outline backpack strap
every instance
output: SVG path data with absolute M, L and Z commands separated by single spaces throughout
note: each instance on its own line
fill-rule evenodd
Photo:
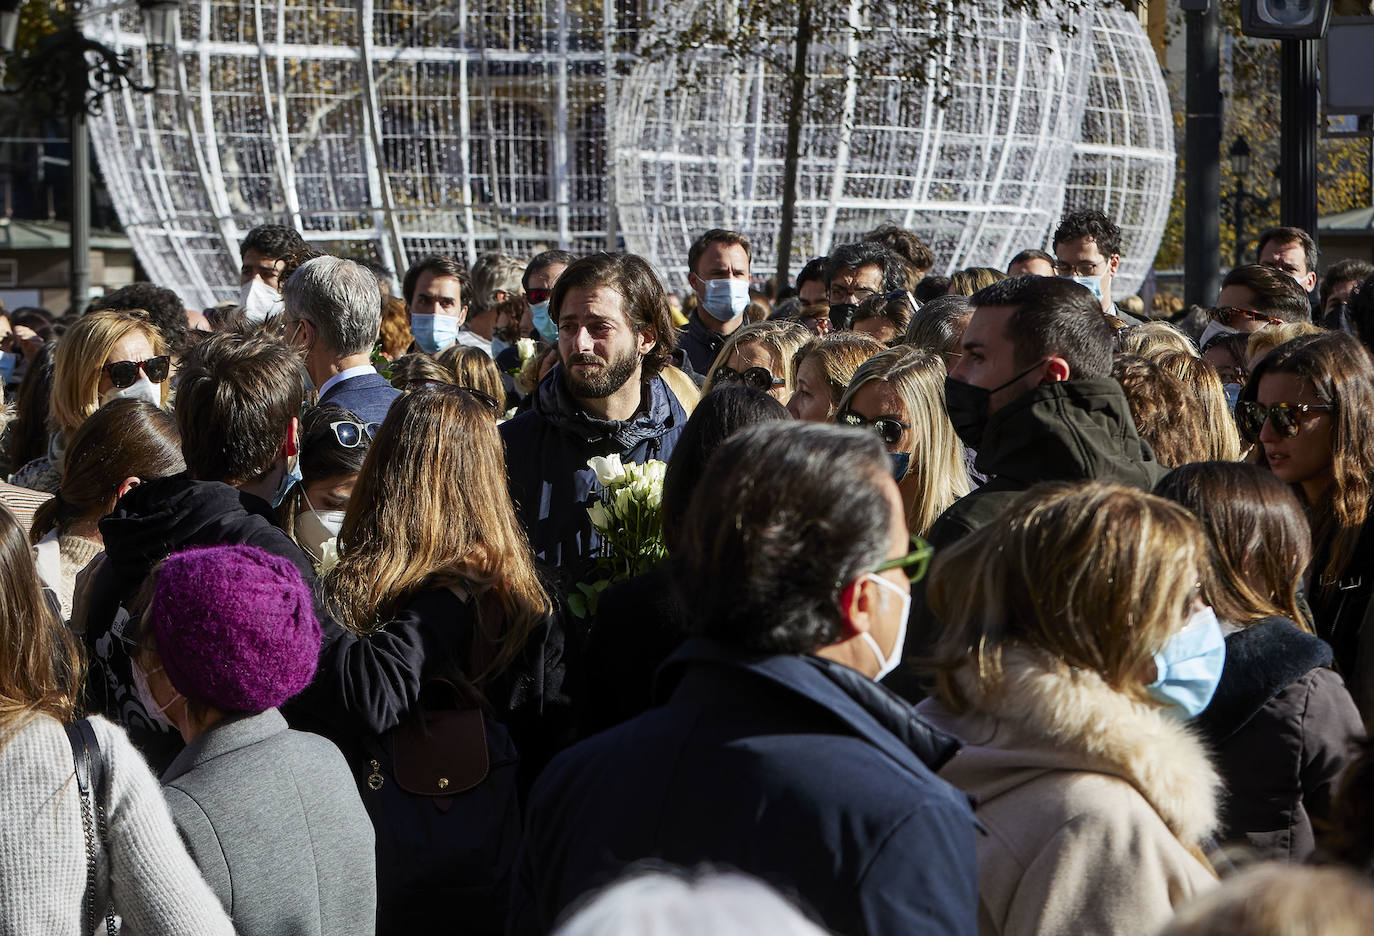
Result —
M 98 741 L 89 719 L 79 719 L 65 726 L 73 754 L 87 854 L 87 877 L 83 899 L 87 933 L 95 933 L 96 915 L 95 905 L 97 870 L 97 856 L 106 835 L 103 804 L 107 798 L 104 765 Z M 107 908 L 105 916 L 108 936 L 115 936 L 116 931 L 112 908 Z

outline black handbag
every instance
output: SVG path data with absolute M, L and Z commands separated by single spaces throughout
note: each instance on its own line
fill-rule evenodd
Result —
M 103 761 L 94 729 L 88 719 L 81 719 L 65 726 L 73 754 L 87 854 L 87 877 L 83 901 L 86 933 L 94 934 L 97 920 L 95 903 L 98 853 L 107 838 L 104 803 L 109 799 Z M 117 930 L 112 906 L 105 907 L 105 920 L 107 936 L 116 936 Z

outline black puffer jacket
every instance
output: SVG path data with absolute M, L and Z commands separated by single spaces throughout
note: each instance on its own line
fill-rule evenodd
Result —
M 1220 837 L 1223 842 L 1245 842 L 1264 853 L 1265 858 L 1303 861 L 1315 850 L 1313 823 L 1326 819 L 1338 780 L 1355 753 L 1354 743 L 1364 735 L 1361 719 L 1339 675 L 1330 669 L 1333 653 L 1325 642 L 1300 630 L 1287 618 L 1268 618 L 1226 637 L 1226 663 L 1216 696 L 1195 722 L 1216 751 L 1217 765 L 1228 789 Z
M 1336 667 L 1343 677 L 1360 711 L 1366 718 L 1374 716 L 1374 506 L 1359 535 L 1354 552 L 1336 582 L 1324 585 L 1322 581 L 1329 556 L 1329 542 L 1317 550 L 1310 568 L 1308 594 L 1313 614 L 1315 632 L 1332 646 Z

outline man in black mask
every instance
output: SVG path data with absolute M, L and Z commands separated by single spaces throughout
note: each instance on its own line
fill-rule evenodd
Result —
M 1021 491 L 1040 481 L 1107 481 L 1148 489 L 1166 472 L 1137 434 L 1124 392 L 1109 375 L 1112 362 L 1112 332 L 1093 293 L 1070 279 L 1016 275 L 976 292 L 968 300 L 974 312 L 962 339 L 962 353 L 946 382 L 947 408 L 960 439 L 977 453 L 975 468 L 990 478 L 988 483 L 953 504 L 935 523 L 928 538 L 936 546 L 948 544 L 991 521 Z
M 867 241 L 837 247 L 827 259 L 825 270 L 827 297 L 830 308 L 830 324 L 834 330 L 850 328 L 850 320 L 860 304 L 869 297 L 906 289 L 907 267 L 901 258 L 880 243 Z

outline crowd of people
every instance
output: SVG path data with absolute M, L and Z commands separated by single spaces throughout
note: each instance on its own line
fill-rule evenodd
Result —
M 979 266 L 935 276 L 935 255 L 916 233 L 888 224 L 805 265 L 792 286 L 760 282 L 745 233 L 703 231 L 685 259 L 689 293 L 674 296 L 645 259 L 626 253 L 424 256 L 398 275 L 372 262 L 316 253 L 290 227 L 260 225 L 242 242 L 240 300 L 195 313 L 171 290 L 143 282 L 114 291 L 70 318 L 28 308 L 2 315 L 9 481 L 0 490 L 0 933 L 481 934 L 1299 934 L 1363 932 L 1374 905 L 1374 753 L 1365 728 L 1374 700 L 1374 265 L 1342 260 L 1321 273 L 1312 237 L 1293 227 L 1267 231 L 1206 311 L 1116 298 L 1121 232 L 1102 212 L 1078 211 L 1001 270 Z

